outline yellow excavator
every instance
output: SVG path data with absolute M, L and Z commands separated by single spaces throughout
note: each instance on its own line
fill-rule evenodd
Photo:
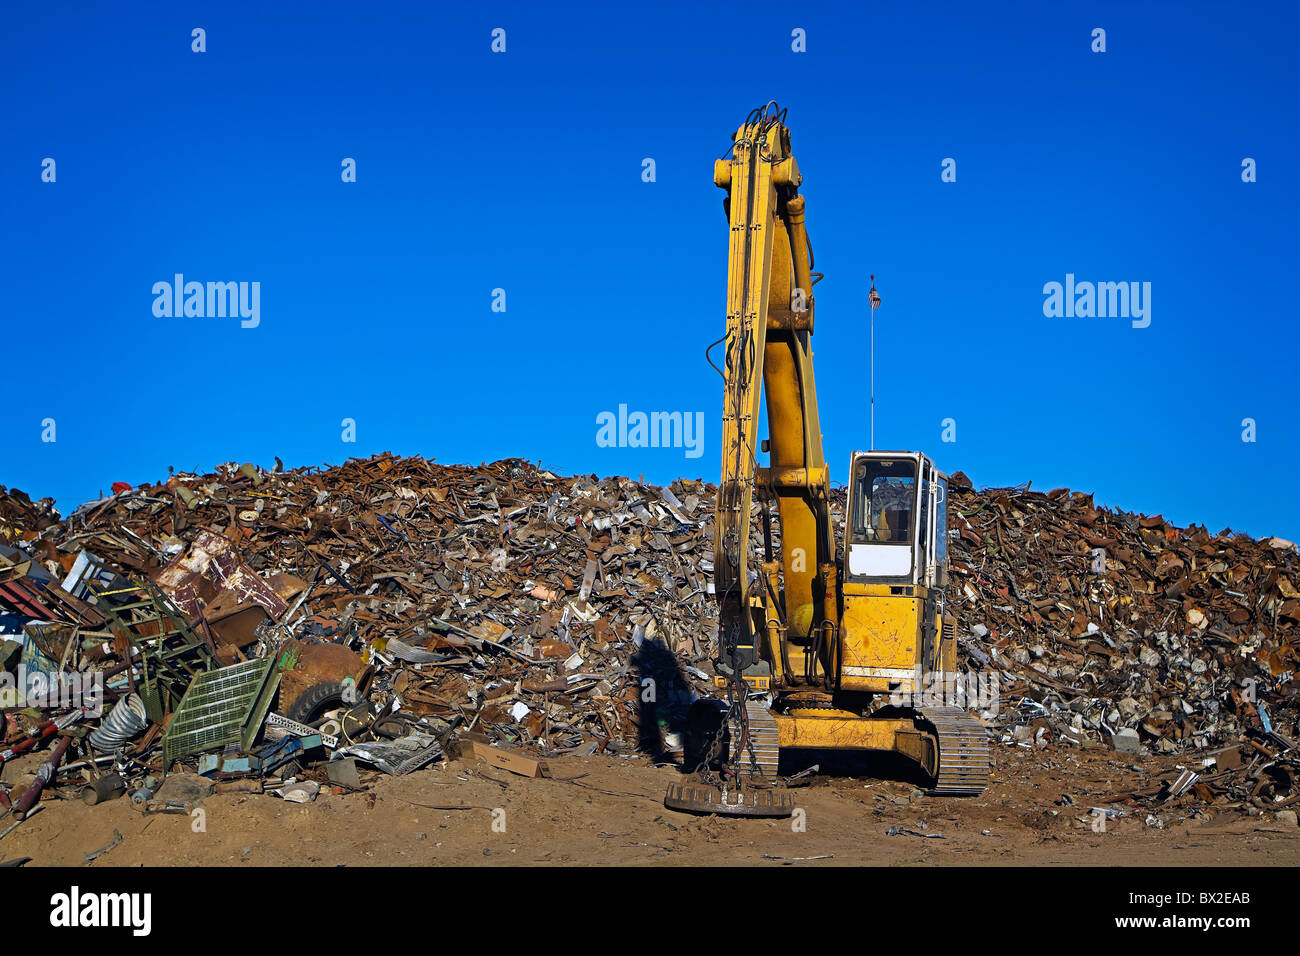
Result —
M 845 524 L 837 538 L 829 510 L 830 479 L 822 448 L 811 351 L 815 312 L 813 258 L 805 223 L 805 201 L 784 112 L 773 102 L 752 111 L 734 135 L 729 155 L 715 162 L 714 183 L 725 191 L 730 245 L 725 329 L 724 384 L 721 474 L 715 512 L 714 588 L 719 607 L 718 655 L 714 663 L 720 696 L 693 707 L 686 754 L 691 777 L 670 787 L 664 803 L 675 810 L 750 816 L 789 816 L 794 801 L 778 775 L 778 758 L 784 750 L 895 751 L 918 761 L 938 794 L 978 794 L 986 788 L 989 771 L 988 737 L 981 723 L 944 693 L 956 671 L 956 630 L 947 602 L 946 477 L 924 453 L 859 451 L 851 456 Z M 751 540 L 759 550 L 752 516 L 757 501 L 763 559 L 751 561 Z M 759 443 L 760 400 L 765 396 L 768 437 Z M 768 466 L 758 466 L 758 452 L 769 453 Z

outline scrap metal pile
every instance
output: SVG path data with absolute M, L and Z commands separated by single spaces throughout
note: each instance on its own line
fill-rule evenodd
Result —
M 407 772 L 462 746 L 525 745 L 544 755 L 655 751 L 708 677 L 687 662 L 705 659 L 712 634 L 706 540 L 698 520 L 712 502 L 703 483 L 686 481 L 655 489 L 624 478 L 561 478 L 518 460 L 471 468 L 383 455 L 327 469 L 273 470 L 230 464 L 209 475 L 173 475 L 164 484 L 124 489 L 57 522 L 45 520 L 17 493 L 0 500 L 13 546 L 0 550 L 0 602 L 10 670 L 45 675 L 43 687 L 65 689 L 55 675 L 104 684 L 103 724 L 115 724 L 105 751 L 79 729 L 96 723 L 85 709 L 63 709 L 78 721 L 53 736 L 74 738 L 74 752 L 121 772 L 129 789 L 142 793 L 179 766 L 219 779 L 264 776 L 286 763 L 298 781 L 332 782 L 319 758 L 351 758 L 388 772 Z M 25 740 L 44 731 L 49 714 L 73 698 L 27 693 L 8 701 L 6 740 Z
M 1188 772 L 1167 785 L 1163 795 L 1273 810 L 1300 802 L 1300 764 L 1294 743 L 1299 706 L 1293 677 L 1300 651 L 1300 562 L 1295 544 L 1276 538 L 1258 540 L 1226 530 L 1214 535 L 1202 527 L 1177 528 L 1163 519 L 1096 507 L 1091 495 L 1060 489 L 1041 494 L 1026 487 L 974 490 L 961 472 L 952 477 L 949 528 L 953 593 L 959 617 L 964 666 L 1000 677 L 1000 706 L 995 720 L 1005 741 L 1028 747 L 1104 743 L 1123 753 L 1187 754 Z
M 145 808 L 183 808 L 212 786 L 273 791 L 288 799 L 311 799 L 322 785 L 358 790 L 357 765 L 402 774 L 463 749 L 525 773 L 533 756 L 672 751 L 691 700 L 707 691 L 717 608 L 711 594 L 713 486 L 683 479 L 661 489 L 624 478 L 560 477 L 516 459 L 473 468 L 384 455 L 321 469 L 226 465 L 209 475 L 174 474 L 162 484 L 118 490 L 61 520 L 45 502 L 0 489 L 0 630 L 6 671 L 21 678 L 6 689 L 3 760 L 48 750 L 49 768 L 12 784 L 20 819 L 47 786 L 73 783 L 107 795 L 129 792 Z M 1179 790 L 1202 799 L 1274 806 L 1296 799 L 1294 667 L 1300 625 L 1296 548 L 1094 507 L 1087 495 L 1014 489 L 974 490 L 959 472 L 949 501 L 949 537 L 963 668 L 997 676 L 1001 695 L 984 713 L 1008 744 L 1035 747 L 1104 744 L 1123 751 L 1196 752 L 1217 762 Z M 103 708 L 87 705 L 87 689 L 99 687 Z M 842 516 L 842 490 L 831 509 Z

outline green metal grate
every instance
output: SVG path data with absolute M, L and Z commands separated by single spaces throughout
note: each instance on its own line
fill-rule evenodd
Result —
M 164 735 L 164 766 L 168 767 L 180 757 L 235 745 L 245 752 L 250 749 L 265 717 L 279 682 L 280 671 L 275 666 L 275 658 L 262 658 L 233 665 L 197 675 L 186 691 Z
M 139 656 L 134 688 L 144 700 L 149 718 L 158 722 L 175 709 L 196 674 L 209 671 L 217 666 L 214 648 L 192 628 L 167 596 L 146 578 L 127 587 L 109 591 L 90 586 L 98 608 L 105 615 L 107 628 L 126 646 L 134 646 Z M 113 604 L 110 598 L 127 602 Z

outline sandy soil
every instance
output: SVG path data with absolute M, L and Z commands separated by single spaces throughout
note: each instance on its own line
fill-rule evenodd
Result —
M 781 866 L 958 864 L 1196 865 L 1294 865 L 1300 861 L 1300 829 L 1264 813 L 1252 817 L 1193 804 L 1137 806 L 1124 795 L 1156 787 L 1176 774 L 1174 759 L 1140 758 L 1136 765 L 1108 751 L 1035 752 L 996 746 L 993 784 L 982 797 L 954 799 L 925 796 L 904 764 L 849 767 L 891 777 L 819 776 L 796 792 L 800 818 L 780 821 L 691 816 L 664 809 L 663 790 L 681 771 L 645 760 L 599 757 L 550 760 L 551 778 L 527 779 L 476 761 L 457 761 L 398 778 L 364 773 L 368 793 L 322 791 L 314 804 L 290 804 L 267 794 L 218 794 L 203 802 L 203 820 L 174 814 L 143 814 L 125 798 L 90 808 L 75 798 L 76 787 L 60 788 L 70 799 L 47 799 L 47 806 L 3 840 L 0 859 L 31 856 L 31 865 L 83 866 L 214 865 L 662 864 L 687 865 L 734 863 Z M 1095 833 L 1089 814 L 1099 804 L 1129 810 Z M 116 829 L 122 841 L 88 865 L 84 856 L 111 843 Z M 1165 824 L 1160 830 L 1143 822 L 1152 807 Z M 941 837 L 885 833 L 892 825 Z

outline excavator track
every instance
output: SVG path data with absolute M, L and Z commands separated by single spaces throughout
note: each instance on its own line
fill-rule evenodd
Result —
M 935 795 L 978 795 L 987 788 L 990 774 L 990 755 L 987 731 L 978 720 L 959 707 L 937 707 L 922 710 L 918 713 L 934 736 L 938 749 L 927 769 L 934 779 L 930 792 Z
M 768 781 L 775 781 L 779 760 L 779 732 L 777 723 L 769 708 L 761 700 L 746 700 L 745 709 L 749 731 L 748 739 L 735 768 L 738 773 L 753 777 L 756 773 Z M 733 749 L 742 732 L 740 719 L 733 717 L 728 722 L 729 737 L 728 747 Z

